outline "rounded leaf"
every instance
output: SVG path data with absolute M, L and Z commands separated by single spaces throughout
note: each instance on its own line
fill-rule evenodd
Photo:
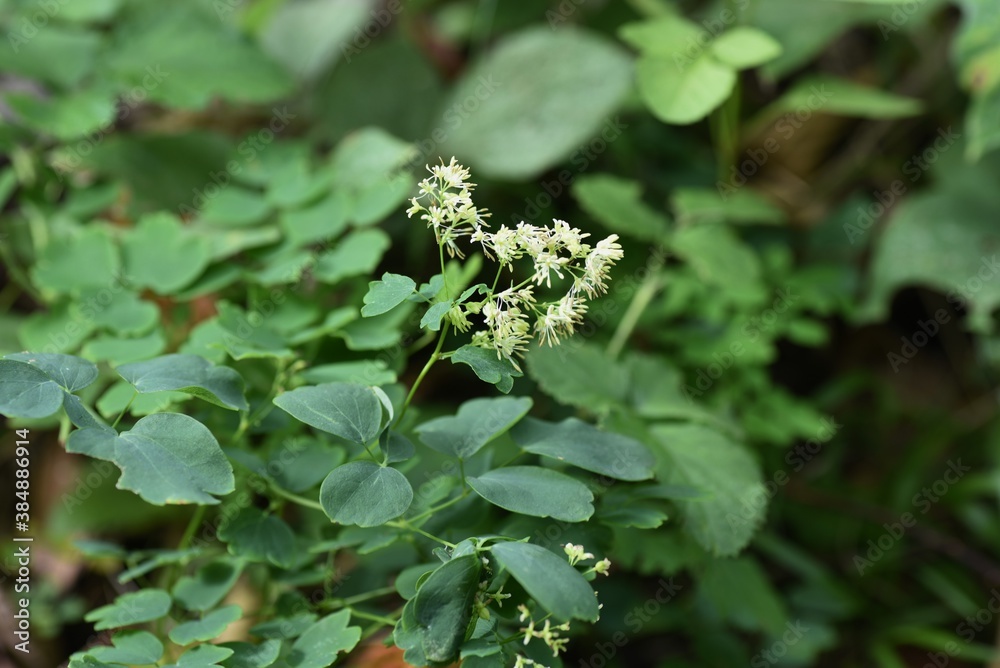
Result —
M 540 546 L 528 543 L 514 542 L 502 542 L 492 546 L 491 551 L 495 558 L 538 603 L 560 620 L 575 618 L 592 622 L 597 620 L 599 613 L 598 602 L 593 590 L 581 574 L 563 558 Z
M 530 466 L 516 466 L 492 470 L 479 477 L 469 477 L 468 482 L 475 492 L 491 503 L 516 513 L 540 517 L 549 517 L 568 522 L 580 522 L 588 519 L 594 514 L 593 495 L 586 485 L 564 474 L 545 468 Z
M 380 433 L 382 420 L 382 403 L 371 387 L 346 383 L 328 383 L 315 386 L 302 387 L 280 395 L 273 400 L 275 404 L 302 422 L 360 445 L 368 445 Z
M 53 414 L 62 406 L 64 390 L 42 370 L 25 362 L 7 359 L 2 359 L 0 363 L 0 413 L 12 418 L 42 418 Z
M 320 492 L 320 502 L 329 518 L 336 523 L 366 527 L 379 526 L 403 514 L 410 506 L 413 496 L 412 487 L 404 475 L 393 468 L 382 467 L 372 462 L 350 462 L 332 471 L 323 482 Z

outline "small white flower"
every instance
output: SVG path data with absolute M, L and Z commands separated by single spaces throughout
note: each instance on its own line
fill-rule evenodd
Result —
M 611 563 L 609 559 L 605 558 L 593 566 L 592 571 L 598 574 L 608 576 Z
M 535 272 L 532 280 L 539 285 L 545 283 L 547 287 L 551 287 L 551 277 L 550 272 L 556 274 L 560 279 L 564 277 L 562 271 L 563 267 L 569 262 L 570 258 L 560 257 L 546 251 L 542 251 L 535 259 Z
M 574 565 L 580 561 L 594 558 L 593 554 L 585 551 L 585 548 L 581 545 L 576 545 L 569 543 L 563 546 L 564 551 L 569 558 L 570 565 Z

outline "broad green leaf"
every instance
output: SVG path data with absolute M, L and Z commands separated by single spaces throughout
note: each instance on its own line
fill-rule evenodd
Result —
M 91 610 L 85 617 L 86 621 L 95 623 L 94 629 L 99 631 L 107 629 L 134 625 L 159 619 L 168 613 L 171 603 L 171 599 L 168 593 L 162 590 L 151 588 L 119 596 L 114 603 Z
M 365 305 L 361 310 L 362 316 L 367 317 L 378 315 L 386 312 L 405 301 L 416 291 L 416 283 L 409 277 L 397 274 L 384 273 L 381 280 L 370 282 L 368 292 L 363 299 Z
M 276 227 L 268 226 L 252 229 L 218 229 L 206 227 L 200 230 L 201 236 L 208 241 L 210 249 L 210 260 L 215 261 L 222 261 L 251 249 L 259 248 L 276 243 L 281 239 L 281 232 Z M 210 279 L 207 272 L 199 280 L 189 286 L 188 290 L 194 289 L 199 285 L 204 286 Z
M 478 477 L 470 477 L 466 480 L 475 492 L 491 503 L 512 512 L 544 518 L 548 517 L 569 522 L 581 522 L 590 518 L 594 512 L 593 495 L 586 485 L 567 475 L 545 468 L 530 466 L 513 466 L 491 470 Z
M 124 238 L 123 249 L 126 270 L 130 280 L 137 286 L 150 288 L 161 294 L 171 294 L 187 286 L 207 268 L 211 257 L 211 249 L 208 240 L 190 233 L 171 213 L 159 213 L 145 216 L 138 223 Z
M 740 70 L 756 67 L 773 60 L 781 55 L 782 47 L 776 40 L 761 30 L 747 26 L 737 26 L 725 32 L 713 41 L 710 48 L 713 55 L 720 61 L 725 64 Z
M 92 363 L 76 356 L 54 353 L 25 353 L 7 354 L 4 359 L 20 361 L 31 365 L 41 370 L 67 392 L 76 392 L 90 385 L 98 377 L 98 368 Z
M 408 172 L 401 172 L 374 182 L 356 193 L 351 218 L 351 222 L 356 226 L 365 226 L 377 224 L 388 216 L 400 206 L 413 192 L 416 185 L 416 179 Z
M 231 185 L 221 190 L 215 197 L 207 200 L 202 210 L 202 218 L 207 222 L 213 225 L 223 227 L 238 227 L 251 226 L 261 222 L 271 213 L 272 209 L 260 192 Z
M 117 250 L 107 229 L 99 225 L 90 225 L 72 235 L 55 237 L 42 250 L 32 270 L 34 283 L 43 290 L 59 293 L 67 293 L 90 289 L 109 290 L 121 289 L 119 274 L 120 262 Z
M 78 428 L 102 428 L 110 429 L 102 419 L 97 416 L 84 404 L 80 398 L 72 394 L 64 393 L 63 400 L 63 406 L 71 422 Z
M 440 302 L 433 305 L 429 308 L 421 319 L 420 323 L 420 327 L 428 329 L 435 332 L 439 331 L 441 326 L 441 321 L 452 307 L 452 302 Z
M 352 204 L 350 197 L 344 190 L 337 190 L 308 208 L 282 212 L 279 221 L 290 243 L 296 246 L 313 243 L 339 236 L 347 227 Z
M 734 556 L 747 545 L 765 516 L 767 498 L 758 464 L 744 446 L 735 443 L 720 433 L 702 426 L 661 424 L 651 427 L 651 433 L 657 441 L 658 477 L 662 482 L 673 485 L 690 486 L 708 493 L 710 497 L 675 501 L 684 522 L 685 530 L 705 549 L 719 556 Z
M 139 417 L 165 411 L 172 405 L 184 402 L 191 398 L 188 394 L 170 391 L 141 394 L 129 383 L 124 380 L 119 380 L 104 393 L 97 402 L 95 407 L 105 419 L 114 419 L 127 408 L 130 415 Z
M 655 241 L 663 238 L 669 227 L 669 221 L 667 217 L 646 204 L 642 199 L 642 187 L 638 182 L 627 180 L 608 174 L 596 174 L 577 178 L 572 185 L 573 194 L 584 211 L 611 231 L 646 241 Z
M 240 510 L 238 514 L 220 527 L 218 533 L 219 539 L 227 543 L 230 554 L 253 561 L 266 561 L 283 568 L 290 567 L 295 556 L 295 535 L 291 528 L 278 516 L 264 513 L 256 508 L 248 507 Z
M 350 610 L 342 610 L 321 619 L 308 628 L 292 645 L 292 650 L 286 659 L 289 668 L 326 668 L 334 663 L 338 654 L 352 650 L 361 639 L 361 627 L 348 626 L 351 614 Z
M 8 417 L 23 418 L 42 418 L 53 414 L 62 406 L 64 390 L 42 370 L 28 363 L 11 359 L 1 359 L 0 364 L 0 413 Z
M 378 359 L 368 359 L 348 362 L 340 362 L 310 367 L 301 372 L 303 379 L 311 383 L 318 383 L 345 382 L 373 386 L 394 383 L 397 378 L 396 373 L 389 369 L 385 361 Z
M 306 0 L 302 2 L 280 5 L 267 22 L 260 36 L 262 48 L 285 67 L 288 73 L 299 79 L 311 79 L 320 73 L 342 53 L 349 53 L 352 48 L 356 51 L 357 47 L 351 45 L 351 41 L 357 39 L 357 31 L 371 18 L 368 12 L 373 10 L 373 3 L 369 0 Z
M 20 27 L 25 25 L 34 30 L 29 36 L 12 30 L 7 33 L 8 46 L 4 63 L 4 71 L 33 80 L 40 80 L 66 88 L 75 87 L 92 69 L 97 55 L 102 46 L 102 37 L 98 32 L 73 26 L 45 25 L 40 29 L 25 16 Z
M 26 126 L 40 133 L 63 141 L 67 141 L 93 133 L 103 128 L 109 129 L 116 117 L 116 107 L 114 98 L 106 92 L 95 90 L 83 90 L 66 95 L 44 99 L 24 94 L 11 94 L 6 96 L 6 101 L 21 122 Z
M 369 445 L 380 434 L 383 414 L 381 402 L 371 387 L 346 383 L 328 383 L 315 386 L 301 387 L 277 396 L 273 403 L 297 419 L 311 426 L 359 445 Z
M 292 83 L 282 70 L 251 43 L 226 25 L 212 8 L 205 11 L 193 5 L 140 4 L 132 7 L 125 17 L 115 21 L 116 46 L 108 52 L 107 70 L 124 86 L 143 87 L 151 100 L 172 108 L 198 109 L 206 107 L 212 99 L 219 98 L 236 103 L 265 103 L 282 97 L 291 91 Z M 280 109 L 270 130 L 286 127 L 290 121 Z M 204 59 L 203 54 L 211 52 L 212 59 Z
M 245 642 L 232 642 L 220 643 L 219 646 L 233 651 L 233 655 L 222 661 L 223 668 L 266 668 L 276 661 L 281 648 L 281 641 L 277 639 L 270 639 L 256 645 Z
M 37 311 L 26 318 L 20 328 L 18 336 L 22 348 L 26 350 L 44 350 L 52 352 L 72 352 L 94 332 L 94 325 L 92 321 L 76 317 L 71 313 L 67 302 L 62 302 L 51 307 L 49 311 Z
M 214 608 L 229 592 L 235 584 L 242 571 L 242 560 L 226 557 L 219 557 L 199 567 L 194 575 L 186 575 L 179 578 L 172 591 L 173 599 L 188 610 L 203 612 Z
M 173 413 L 162 413 L 144 417 L 129 431 L 122 433 L 115 442 L 114 462 L 122 469 L 122 475 L 117 484 L 118 488 L 134 491 L 148 502 L 157 505 L 177 503 L 217 504 L 218 500 L 212 495 L 224 495 L 233 491 L 235 484 L 232 467 L 209 429 L 190 416 Z
M 531 348 L 527 356 L 528 372 L 545 393 L 562 403 L 572 405 L 596 414 L 605 413 L 615 406 L 623 404 L 628 390 L 628 379 L 625 370 L 610 359 L 597 345 L 571 342 L 555 347 L 540 346 Z M 600 378 L 601 382 L 595 383 L 594 378 Z
M 464 345 L 454 352 L 450 358 L 453 364 L 466 364 L 470 366 L 480 380 L 493 384 L 503 393 L 509 393 L 513 386 L 513 378 L 520 377 L 524 374 L 508 360 L 499 358 L 496 352 L 472 345 Z
M 330 187 L 329 180 L 325 175 L 315 172 L 307 159 L 302 159 L 288 162 L 280 166 L 273 175 L 267 186 L 266 200 L 275 208 L 282 209 L 303 206 L 314 202 L 328 192 Z
M 620 480 L 633 481 L 645 480 L 653 477 L 654 458 L 645 445 L 628 437 L 604 431 L 575 418 L 569 418 L 559 423 L 548 423 L 528 417 L 513 428 L 511 435 L 513 440 L 525 451 L 567 463 L 589 471 Z
M 567 560 L 540 546 L 521 542 L 500 542 L 491 546 L 491 552 L 502 567 L 506 568 L 527 593 L 558 620 L 579 619 L 592 622 L 597 620 L 599 613 L 598 602 L 593 590 L 580 573 L 568 564 Z
M 478 173 L 507 180 L 524 179 L 537 175 L 561 161 L 600 131 L 607 142 L 621 134 L 621 128 L 611 116 L 629 90 L 631 76 L 630 58 L 616 45 L 595 33 L 568 27 L 555 31 L 538 25 L 505 37 L 457 83 L 445 105 L 445 120 L 454 115 L 459 121 L 442 148 L 442 154 L 465 156 Z
M 246 411 L 249 407 L 243 394 L 244 390 L 243 380 L 235 370 L 224 366 L 214 366 L 207 360 L 197 355 L 183 354 L 172 354 L 145 361 L 122 365 L 117 369 L 118 373 L 140 393 L 145 393 L 176 390 L 199 397 L 214 404 L 227 408 Z
M 338 144 L 331 157 L 330 168 L 331 178 L 336 186 L 354 191 L 367 189 L 373 182 L 382 181 L 406 167 L 415 158 L 419 156 L 415 145 L 392 136 L 379 127 L 366 127 L 350 134 Z
M 218 645 L 210 644 L 200 644 L 188 650 L 181 655 L 176 663 L 163 668 L 217 668 L 221 662 L 233 654 L 232 650 Z
M 72 655 L 67 668 L 119 668 L 120 664 L 115 665 L 102 662 L 91 656 L 87 655 Z
M 142 337 L 126 337 L 103 335 L 92 339 L 86 343 L 81 352 L 82 356 L 95 361 L 107 362 L 113 365 L 124 364 L 154 357 L 163 352 L 167 345 L 164 332 L 158 327 Z
M 305 492 L 321 482 L 331 470 L 343 463 L 346 451 L 341 447 L 336 447 L 309 436 L 302 437 L 287 440 L 272 452 L 265 470 L 284 489 L 298 493 Z
M 65 446 L 67 452 L 75 454 L 82 454 L 106 461 L 115 462 L 115 445 L 119 435 L 109 427 L 96 425 L 80 428 L 70 433 Z
M 407 460 L 414 456 L 415 452 L 414 444 L 405 436 L 397 432 L 388 429 L 380 436 L 380 448 L 386 456 L 386 463 L 394 463 Z
M 619 31 L 620 38 L 647 56 L 673 60 L 679 67 L 689 62 L 700 49 L 700 43 L 706 36 L 701 26 L 678 15 L 672 13 L 645 21 L 629 23 L 622 26 Z
M 129 665 L 140 665 L 155 664 L 162 657 L 164 649 L 163 645 L 157 637 L 146 631 L 131 630 L 119 632 L 112 636 L 111 640 L 113 647 L 104 646 L 92 648 L 87 652 L 97 660 L 109 663 Z
M 284 639 L 297 637 L 316 622 L 317 615 L 309 611 L 285 616 L 278 616 L 256 625 L 250 629 L 250 633 L 259 637 L 271 639 Z
M 382 230 L 372 229 L 365 229 L 351 232 L 336 243 L 333 249 L 322 254 L 317 258 L 313 271 L 318 280 L 331 285 L 353 276 L 364 275 L 373 272 L 390 244 L 389 238 Z
M 172 629 L 169 634 L 170 640 L 178 645 L 183 646 L 200 641 L 207 641 L 218 637 L 229 625 L 242 617 L 241 608 L 237 605 L 229 605 L 205 614 L 200 618 L 179 624 Z
M 667 123 L 682 125 L 692 124 L 706 117 L 729 97 L 737 80 L 736 72 L 728 66 L 719 63 L 709 53 L 703 53 L 690 64 L 679 66 L 675 60 L 643 56 L 636 64 L 637 83 L 640 94 L 654 116 Z
M 678 222 L 685 224 L 707 224 L 724 223 L 747 224 L 782 224 L 786 222 L 786 216 L 782 210 L 763 195 L 748 188 L 744 188 L 722 194 L 715 188 L 677 188 L 672 193 L 671 200 Z
M 156 305 L 139 297 L 136 293 L 118 286 L 108 289 L 91 289 L 83 292 L 71 305 L 70 310 L 75 319 L 89 319 L 97 327 L 110 330 L 118 335 L 142 335 L 153 329 L 159 320 L 160 312 Z
M 219 314 L 217 322 L 221 330 L 221 343 L 230 356 L 237 360 L 252 358 L 291 358 L 294 353 L 286 344 L 286 340 L 257 312 L 246 313 L 242 308 L 227 302 L 218 302 L 217 307 Z
M 419 588 L 413 601 L 413 612 L 419 629 L 422 647 L 427 658 L 437 662 L 448 662 L 456 660 L 473 612 L 473 604 L 478 588 L 481 563 L 478 555 L 471 554 L 451 559 L 431 573 Z
M 456 415 L 436 418 L 417 426 L 416 431 L 421 441 L 430 447 L 445 454 L 462 459 L 469 459 L 488 443 L 504 433 L 526 415 L 533 403 L 529 397 L 500 397 L 475 399 L 464 402 L 460 407 Z
M 758 257 L 749 246 L 745 243 L 728 227 L 720 225 L 684 226 L 674 234 L 671 244 L 672 250 L 689 264 L 699 279 L 709 284 L 729 289 L 735 299 L 748 300 L 759 298 L 763 290 L 760 279 L 761 269 Z
M 394 468 L 382 467 L 372 462 L 358 461 L 343 465 L 333 470 L 323 482 L 320 492 L 320 502 L 329 518 L 336 523 L 369 527 L 379 526 L 403 514 L 409 507 L 413 498 L 413 490 L 405 476 Z

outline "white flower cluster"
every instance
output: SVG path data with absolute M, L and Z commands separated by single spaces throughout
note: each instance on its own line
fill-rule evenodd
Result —
M 515 664 L 513 668 L 527 668 L 531 667 L 542 668 L 549 668 L 533 660 L 522 655 L 517 655 Z
M 578 562 L 582 561 L 591 560 L 595 558 L 594 554 L 587 552 L 584 546 L 568 543 L 562 546 L 571 566 L 575 566 Z M 605 575 L 609 575 L 609 571 L 611 564 L 610 560 L 606 558 L 597 563 L 586 572 Z
M 518 609 L 521 613 L 519 617 L 520 622 L 528 621 L 528 626 L 520 629 L 524 636 L 524 645 L 528 644 L 532 638 L 540 638 L 553 652 L 553 657 L 557 657 L 560 652 L 564 652 L 568 643 L 568 638 L 561 638 L 559 632 L 568 632 L 570 628 L 569 621 L 559 625 L 552 625 L 550 621 L 546 619 L 542 628 L 536 630 L 536 621 L 531 618 L 528 608 L 521 604 Z
M 470 195 L 476 184 L 468 183 L 469 171 L 452 158 L 449 164 L 429 168 L 431 176 L 420 183 L 420 195 L 412 199 L 409 215 L 417 214 L 433 228 L 439 244 L 446 248 L 451 256 L 464 256 L 454 241 L 467 235 L 471 242 L 481 244 L 485 254 L 498 263 L 497 282 L 504 267 L 513 272 L 515 262 L 527 257 L 532 262 L 533 272 L 530 278 L 501 292 L 492 291 L 482 302 L 454 306 L 448 313 L 449 320 L 463 332 L 472 327 L 468 315 L 481 313 L 488 329 L 473 334 L 472 344 L 495 350 L 499 359 L 507 359 L 518 369 L 516 357 L 524 354 L 529 343 L 536 335 L 540 344 L 557 345 L 562 338 L 571 336 L 582 322 L 588 306 L 586 301 L 607 292 L 611 267 L 624 256 L 617 235 L 611 235 L 592 246 L 584 242 L 589 235 L 561 220 L 554 220 L 552 227 L 531 225 L 523 222 L 512 228 L 502 224 L 496 232 L 489 231 L 485 220 L 491 214 L 474 206 Z M 536 303 L 534 289 L 542 284 L 551 289 L 553 275 L 559 279 L 572 279 L 572 284 L 562 298 L 555 302 Z M 420 201 L 426 198 L 429 202 L 426 208 Z

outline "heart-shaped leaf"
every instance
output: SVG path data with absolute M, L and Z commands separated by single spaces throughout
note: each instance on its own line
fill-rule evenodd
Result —
M 194 642 L 211 640 L 217 637 L 232 623 L 242 617 L 241 608 L 237 605 L 230 605 L 218 609 L 206 614 L 199 619 L 193 620 L 179 624 L 172 629 L 169 634 L 170 640 L 176 644 L 182 646 L 190 644 Z
M 97 647 L 90 649 L 88 653 L 99 661 L 116 664 L 131 665 L 144 665 L 156 663 L 162 656 L 164 649 L 163 644 L 152 634 L 146 631 L 123 631 L 115 634 L 112 638 L 113 647 Z
M 160 413 L 141 418 L 130 431 L 122 433 L 114 443 L 114 461 L 123 471 L 116 487 L 133 491 L 153 505 L 195 503 L 204 505 L 219 503 L 214 495 L 228 494 L 235 489 L 234 471 L 212 433 L 201 423 L 187 415 L 172 413 Z
M 118 373 L 140 393 L 176 390 L 199 397 L 217 405 L 235 410 L 248 410 L 248 405 L 244 396 L 244 385 L 242 377 L 233 369 L 223 366 L 215 366 L 201 356 L 189 354 L 172 354 L 145 361 L 125 364 L 117 368 Z
M 275 404 L 302 422 L 360 445 L 366 445 L 372 442 L 381 431 L 382 415 L 382 403 L 371 387 L 346 383 L 328 383 L 315 386 L 298 388 L 280 395 L 273 400 Z
M 412 487 L 404 475 L 393 468 L 382 467 L 372 462 L 361 461 L 348 463 L 333 470 L 323 482 L 320 492 L 320 502 L 329 518 L 337 523 L 367 527 L 379 526 L 403 514 L 410 506 L 413 496 Z
M 42 370 L 25 362 L 7 359 L 2 359 L 0 363 L 0 413 L 12 418 L 42 418 L 53 414 L 62 406 L 64 390 Z
M 592 622 L 597 620 L 599 613 L 598 602 L 593 590 L 581 574 L 563 558 L 540 546 L 528 543 L 514 542 L 502 542 L 491 546 L 491 552 L 500 564 L 509 571 L 515 580 L 521 584 L 529 595 L 559 620 L 568 620 L 574 618 Z
M 550 517 L 569 522 L 580 522 L 589 519 L 594 512 L 593 495 L 586 485 L 564 474 L 545 468 L 529 466 L 518 466 L 491 470 L 479 477 L 469 477 L 468 482 L 475 492 L 491 503 L 516 513 L 540 517 Z
M 363 299 L 365 305 L 361 311 L 362 316 L 368 317 L 378 315 L 387 312 L 404 301 L 413 294 L 416 289 L 416 283 L 409 277 L 397 274 L 384 273 L 381 280 L 369 282 L 369 290 Z
M 440 452 L 462 459 L 466 459 L 472 456 L 488 443 L 505 432 L 525 416 L 532 406 L 532 400 L 527 397 L 476 398 L 463 403 L 455 416 L 440 417 L 421 424 L 416 430 L 422 442 Z

